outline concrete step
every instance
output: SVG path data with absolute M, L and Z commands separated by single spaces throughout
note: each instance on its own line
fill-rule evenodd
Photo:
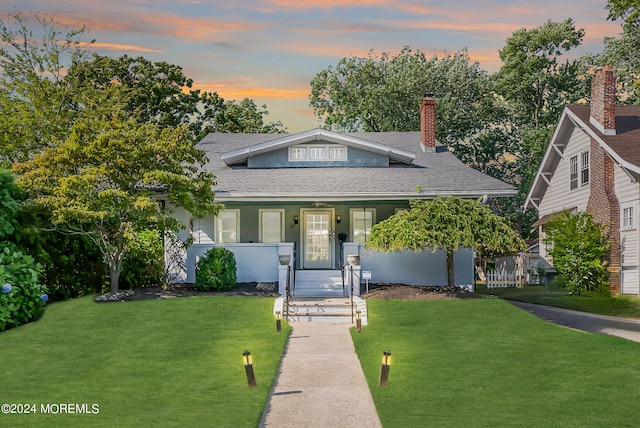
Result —
M 295 297 L 343 297 L 348 294 L 348 290 L 343 287 L 342 275 L 340 270 L 303 270 L 296 272 L 295 283 L 293 289 L 293 293 Z
M 314 322 L 351 323 L 355 324 L 355 317 L 352 322 L 351 301 L 349 298 L 301 298 L 297 297 L 290 300 L 288 321 L 293 322 Z M 358 297 L 354 297 L 354 302 L 353 315 L 357 311 L 361 312 L 362 325 L 367 325 L 367 308 L 366 301 Z M 274 314 L 278 311 L 284 314 L 284 298 L 280 297 L 276 301 L 274 305 Z

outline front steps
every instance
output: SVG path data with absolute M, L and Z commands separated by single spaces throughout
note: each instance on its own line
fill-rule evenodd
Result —
M 296 298 L 315 297 L 332 298 L 336 298 L 349 296 L 348 283 L 347 278 L 345 278 L 345 284 L 343 289 L 342 271 L 338 270 L 297 270 L 295 276 L 295 282 L 292 291 L 292 295 Z
M 354 295 L 353 300 L 353 318 L 352 320 L 351 303 L 350 298 L 339 297 L 335 298 L 308 297 L 304 298 L 295 297 L 290 300 L 288 317 L 286 317 L 289 322 L 318 322 L 341 323 L 349 323 L 356 324 L 355 312 L 360 311 L 361 315 L 362 325 L 367 325 L 367 308 L 366 301 Z M 274 303 L 274 315 L 277 311 L 284 315 L 285 298 L 280 296 Z

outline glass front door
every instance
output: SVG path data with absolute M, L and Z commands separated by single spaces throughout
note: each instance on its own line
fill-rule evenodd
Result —
M 331 269 L 333 260 L 333 243 L 332 212 L 324 210 L 311 210 L 303 212 L 303 245 L 304 251 L 303 268 L 308 269 Z

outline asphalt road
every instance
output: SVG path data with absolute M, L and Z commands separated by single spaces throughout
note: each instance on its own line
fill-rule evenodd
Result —
M 633 341 L 640 342 L 640 320 L 614 317 L 600 315 L 546 306 L 526 303 L 514 301 L 510 301 L 510 303 L 545 320 L 572 328 L 598 334 L 612 335 L 624 338 Z

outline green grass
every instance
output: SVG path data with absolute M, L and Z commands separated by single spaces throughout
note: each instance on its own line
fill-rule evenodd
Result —
M 556 286 L 528 286 L 520 288 L 506 288 L 488 289 L 483 285 L 476 285 L 476 293 L 486 295 L 493 295 L 505 299 L 545 305 L 605 315 L 624 317 L 640 318 L 640 301 L 637 297 L 608 295 L 595 292 L 588 292 L 581 295 L 572 295 L 564 288 Z
M 383 425 L 387 427 L 435 426 L 440 427 L 514 427 L 628 427 L 637 426 L 638 417 L 637 404 L 640 397 L 640 344 L 615 337 L 589 334 L 546 322 L 499 299 L 466 299 L 460 300 L 416 301 L 368 300 L 369 323 L 360 334 L 352 331 L 352 337 Z M 378 387 L 382 352 L 386 348 L 393 353 L 388 387 Z
M 0 360 L 2 367 L 0 381 L 0 403 L 36 403 L 39 412 L 41 404 L 63 403 L 98 404 L 99 414 L 58 414 L 0 415 L 0 426 L 80 426 L 84 427 L 149 426 L 187 426 L 256 427 L 266 404 L 290 328 L 283 324 L 283 333 L 277 334 L 272 312 L 273 298 L 222 297 L 196 297 L 121 303 L 94 303 L 89 297 L 51 304 L 42 320 L 0 333 Z M 246 348 L 252 351 L 258 387 L 252 390 L 248 387 L 241 355 Z

